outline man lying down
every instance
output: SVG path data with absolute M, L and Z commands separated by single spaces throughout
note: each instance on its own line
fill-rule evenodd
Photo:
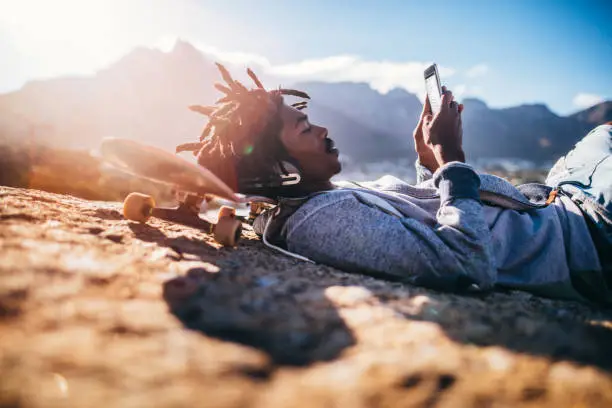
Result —
M 252 71 L 246 70 L 256 85 L 252 89 L 233 79 L 226 69 L 218 64 L 226 85 L 214 85 L 226 95 L 211 107 L 191 107 L 210 117 L 199 142 L 178 146 L 176 152 L 189 150 L 198 156 L 198 162 L 240 193 L 274 199 L 279 205 L 257 217 L 253 225 L 266 244 L 298 258 L 328 265 L 347 271 L 391 277 L 405 282 L 442 290 L 465 291 L 487 291 L 497 286 L 524 290 L 550 297 L 612 303 L 612 124 L 597 126 L 550 170 L 545 185 L 533 184 L 515 187 L 499 177 L 477 173 L 465 160 L 462 144 L 462 105 L 456 102 L 451 91 L 443 88 L 442 109 L 434 116 L 427 100 L 413 136 L 417 155 L 417 184 L 413 186 L 391 175 L 369 183 L 331 183 L 331 178 L 340 172 L 339 153 L 326 128 L 311 123 L 304 111 L 306 100 L 289 105 L 283 99 L 284 94 L 308 100 L 306 93 L 287 89 L 266 90 Z

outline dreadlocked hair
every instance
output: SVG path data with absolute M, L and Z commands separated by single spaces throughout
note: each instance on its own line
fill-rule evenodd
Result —
M 295 164 L 289 156 L 280 139 L 280 133 L 283 125 L 280 115 L 280 108 L 283 103 L 283 95 L 289 95 L 305 99 L 311 99 L 306 93 L 301 91 L 281 88 L 267 91 L 260 80 L 251 69 L 247 68 L 247 73 L 257 87 L 251 89 L 234 79 L 223 65 L 216 63 L 225 84 L 215 83 L 214 87 L 224 95 L 211 106 L 192 105 L 188 108 L 210 118 L 202 131 L 198 142 L 178 145 L 175 152 L 192 151 L 198 158 L 198 163 L 208 169 L 236 191 L 244 193 L 255 193 L 251 191 L 240 191 L 245 189 L 244 180 L 256 178 L 265 179 L 277 176 L 282 173 L 287 174 L 285 163 Z M 301 101 L 291 105 L 300 110 L 306 108 L 307 102 Z

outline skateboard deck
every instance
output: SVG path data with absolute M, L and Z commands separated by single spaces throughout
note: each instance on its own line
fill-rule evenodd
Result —
M 146 222 L 151 216 L 201 229 L 214 235 L 215 240 L 226 246 L 235 246 L 240 236 L 242 224 L 235 216 L 235 209 L 228 207 L 221 207 L 217 224 L 202 218 L 199 214 L 200 205 L 206 197 L 215 196 L 239 203 L 245 202 L 232 189 L 210 171 L 162 149 L 140 143 L 129 139 L 107 138 L 101 142 L 100 152 L 106 162 L 128 173 L 173 186 L 178 191 L 187 193 L 176 208 L 157 207 L 151 196 L 135 192 L 128 195 L 124 201 L 123 210 L 125 218 L 133 221 Z
M 232 189 L 211 172 L 205 168 L 162 149 L 127 139 L 115 138 L 107 138 L 102 141 L 100 152 L 106 161 L 127 172 L 156 181 L 176 186 L 178 190 L 199 195 L 212 195 L 227 199 L 234 202 L 243 202 Z

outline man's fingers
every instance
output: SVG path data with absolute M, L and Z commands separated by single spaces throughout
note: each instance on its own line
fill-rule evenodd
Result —
M 420 118 L 420 122 L 423 122 L 425 116 L 432 113 L 431 106 L 427 95 L 426 97 L 423 105 L 423 109 Z
M 446 90 L 443 94 L 441 100 L 441 104 L 443 108 L 445 107 L 449 107 L 451 102 L 453 101 L 453 96 L 451 91 Z
M 463 104 L 459 104 L 458 107 L 459 114 L 460 113 L 462 113 L 464 109 L 464 105 Z

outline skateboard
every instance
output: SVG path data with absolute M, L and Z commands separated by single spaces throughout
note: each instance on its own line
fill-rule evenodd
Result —
M 245 203 L 245 199 L 239 196 L 221 180 L 206 168 L 190 162 L 165 150 L 127 139 L 115 138 L 106 138 L 101 142 L 100 151 L 104 161 L 128 173 L 172 186 L 179 196 L 179 204 L 175 207 L 158 207 L 150 195 L 133 192 L 126 197 L 123 204 L 123 214 L 126 219 L 146 224 L 150 216 L 200 229 L 212 235 L 217 242 L 225 246 L 235 246 L 239 240 L 242 229 L 242 222 L 237 217 L 234 207 L 222 206 L 218 213 L 218 221 L 215 223 L 200 216 L 200 206 L 204 200 L 208 201 L 215 196 L 237 203 Z

